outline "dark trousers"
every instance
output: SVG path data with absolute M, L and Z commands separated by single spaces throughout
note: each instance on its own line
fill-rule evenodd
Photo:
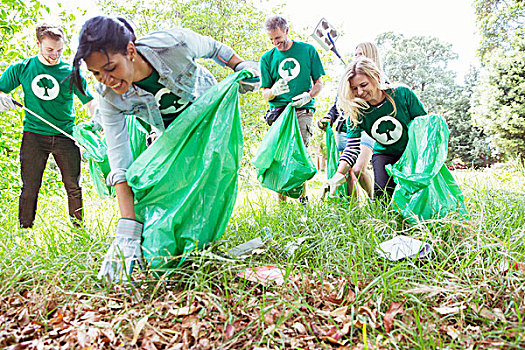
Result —
M 377 154 L 372 155 L 372 162 L 374 174 L 374 199 L 388 201 L 392 198 L 394 190 L 396 185 L 392 177 L 388 175 L 385 169 L 386 165 L 395 163 L 400 159 L 401 155 Z
M 19 198 L 19 217 L 20 225 L 25 228 L 32 227 L 36 214 L 38 194 L 42 183 L 42 178 L 49 155 L 52 154 L 60 170 L 68 198 L 69 215 L 78 222 L 82 222 L 82 196 L 80 184 L 80 164 L 81 158 L 79 149 L 72 140 L 66 137 L 58 136 L 49 136 L 37 134 L 30 132 L 24 132 L 23 135 L 20 153 L 22 187 L 21 194 Z

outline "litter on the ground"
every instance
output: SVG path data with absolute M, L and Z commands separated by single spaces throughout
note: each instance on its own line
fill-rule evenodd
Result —
M 281 285 L 284 283 L 284 277 L 281 269 L 277 267 L 271 266 L 259 266 L 261 267 L 248 268 L 236 275 L 247 280 L 265 285 L 271 282 Z
M 246 257 L 253 251 L 256 249 L 263 247 L 265 244 L 261 238 L 257 236 L 257 238 L 251 240 L 236 246 L 229 250 L 228 252 L 233 255 L 241 258 Z
M 313 238 L 308 236 L 306 237 L 301 237 L 293 241 L 286 244 L 285 249 L 285 256 L 288 258 L 294 255 L 295 251 L 307 240 Z
M 238 245 L 230 249 L 228 252 L 233 255 L 242 259 L 247 257 L 252 254 L 256 254 L 258 251 L 262 250 L 258 248 L 264 247 L 267 242 L 268 241 L 273 239 L 273 231 L 265 225 L 263 232 L 262 230 L 261 236 L 246 242 Z
M 404 236 L 397 236 L 380 244 L 376 249 L 376 251 L 379 255 L 392 261 L 396 261 L 405 258 L 420 258 L 429 254 L 432 249 L 430 245 L 419 240 Z

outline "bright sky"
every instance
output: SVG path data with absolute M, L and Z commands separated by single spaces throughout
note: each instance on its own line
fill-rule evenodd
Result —
M 476 33 L 475 17 L 472 5 L 472 0 L 442 0 L 438 1 L 418 0 L 398 0 L 394 1 L 380 0 L 357 1 L 353 0 L 286 0 L 283 9 L 283 14 L 296 31 L 302 31 L 307 28 L 304 32 L 310 34 L 322 17 L 344 34 L 336 43 L 340 55 L 351 55 L 357 43 L 365 41 L 374 41 L 378 34 L 390 31 L 402 34 L 408 37 L 420 35 L 437 37 L 443 42 L 452 43 L 454 52 L 459 55 L 459 59 L 451 62 L 451 68 L 458 73 L 458 83 L 463 81 L 463 75 L 468 71 L 470 64 L 479 65 L 476 55 L 479 39 Z M 273 4 L 278 4 L 283 2 L 276 0 L 268 0 Z M 266 0 L 255 0 L 264 3 Z

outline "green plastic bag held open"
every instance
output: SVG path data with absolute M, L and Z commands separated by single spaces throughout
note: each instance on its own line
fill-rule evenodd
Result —
M 99 136 L 96 132 L 92 131 L 92 124 L 83 122 L 74 126 L 73 131 L 73 136 L 78 144 L 84 148 L 83 157 L 88 160 L 89 171 L 96 191 L 101 198 L 115 196 L 114 188 L 106 185 L 106 178 L 110 171 L 109 161 L 107 155 L 107 146 L 105 140 Z
M 73 136 L 77 143 L 84 148 L 83 157 L 88 160 L 89 170 L 96 191 L 101 198 L 110 197 L 115 197 L 114 187 L 106 185 L 106 179 L 110 171 L 109 161 L 107 155 L 107 145 L 105 139 L 92 130 L 92 123 L 83 122 L 74 126 L 73 131 Z M 130 142 L 133 158 L 136 159 L 147 147 L 147 140 L 148 132 L 137 119 L 135 116 L 127 116 L 127 126 L 130 137 Z
M 464 217 L 468 219 L 468 214 L 465 207 L 462 192 L 444 163 L 447 157 L 449 132 L 445 119 L 439 115 L 427 115 L 427 116 L 415 118 L 409 126 L 409 140 L 405 151 L 397 163 L 386 167 L 386 172 L 392 176 L 397 185 L 394 192 L 392 203 L 392 207 L 397 210 L 411 223 L 415 223 L 419 220 L 426 220 L 444 217 L 451 212 L 457 211 Z
M 164 269 L 184 261 L 186 254 L 220 238 L 224 232 L 231 215 L 236 200 L 239 168 L 241 163 L 243 142 L 241 126 L 240 106 L 238 98 L 238 81 L 251 76 L 248 72 L 242 71 L 228 77 L 207 91 L 177 117 L 168 128 L 128 169 L 126 177 L 135 194 L 135 208 L 137 219 L 144 223 L 143 240 L 142 246 L 144 255 L 153 270 Z
M 292 198 L 299 198 L 303 190 L 303 184 L 314 176 L 317 171 L 310 156 L 303 143 L 294 107 L 289 104 L 278 119 L 272 124 L 257 150 L 251 163 L 256 167 L 257 177 L 262 186 Z
M 335 175 L 337 171 L 339 162 L 339 153 L 333 131 L 329 124 L 327 124 L 326 131 L 326 141 L 327 163 L 327 168 L 326 172 L 327 176 L 327 179 L 329 179 Z M 346 185 L 342 185 L 337 188 L 336 193 L 336 198 L 346 198 L 348 195 L 348 189 Z

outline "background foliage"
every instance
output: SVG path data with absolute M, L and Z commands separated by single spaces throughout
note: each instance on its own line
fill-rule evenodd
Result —
M 493 139 L 495 143 L 506 156 L 518 156 L 523 160 L 525 152 L 525 72 L 525 3 L 520 0 L 491 0 L 487 1 L 475 0 L 474 6 L 477 17 L 477 23 L 481 36 L 479 54 L 483 68 L 479 83 L 474 88 L 471 112 L 476 123 Z

